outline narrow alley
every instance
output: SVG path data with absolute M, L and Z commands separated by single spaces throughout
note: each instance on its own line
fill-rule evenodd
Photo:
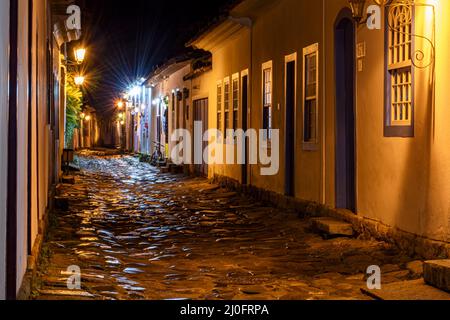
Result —
M 294 212 L 284 212 L 254 201 L 244 196 L 222 189 L 202 178 L 191 178 L 181 175 L 163 174 L 157 169 L 130 156 L 108 155 L 103 151 L 82 151 L 79 158 L 81 171 L 76 177 L 76 184 L 62 184 L 58 192 L 60 202 L 68 201 L 67 207 L 56 211 L 50 218 L 49 240 L 45 245 L 45 251 L 49 258 L 42 266 L 39 282 L 40 289 L 34 293 L 35 299 L 275 299 L 370 299 L 359 291 L 365 285 L 365 273 L 369 265 L 382 265 L 384 283 L 421 277 L 406 268 L 406 264 L 412 260 L 385 243 L 347 238 L 324 239 L 308 230 L 308 219 L 299 219 Z M 67 290 L 67 269 L 71 266 L 80 266 L 82 290 Z
M 0 0 L 0 300 L 41 301 L 60 300 L 131 301 L 163 302 L 167 319 L 187 319 L 214 304 L 218 318 L 228 302 L 238 308 L 236 316 L 251 316 L 259 301 L 275 307 L 264 315 L 286 311 L 285 300 L 298 312 L 298 301 L 317 310 L 316 304 L 304 300 L 391 301 L 450 300 L 450 107 L 450 73 L 450 0 L 167 0 Z M 344 314 L 373 314 L 345 307 Z

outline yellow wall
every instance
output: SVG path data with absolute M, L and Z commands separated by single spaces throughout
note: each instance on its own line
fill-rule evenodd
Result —
M 214 114 L 215 107 L 212 95 L 214 91 L 214 79 L 212 71 L 207 71 L 189 81 L 190 95 L 190 112 L 189 121 L 187 129 L 191 132 L 193 144 L 195 138 L 193 124 L 194 126 L 194 101 L 208 98 L 208 127 L 211 128 L 214 124 L 216 118 Z M 214 173 L 214 166 L 208 166 L 208 176 L 212 177 Z M 194 172 L 194 163 L 189 166 L 191 172 Z
M 220 81 L 222 85 L 222 128 L 219 129 L 223 132 L 224 122 L 224 79 L 228 78 L 230 86 L 230 129 L 232 126 L 233 120 L 232 87 L 233 75 L 239 76 L 239 128 L 242 128 L 242 102 L 241 95 L 242 91 L 241 82 L 241 78 L 242 72 L 250 69 L 250 32 L 248 28 L 244 27 L 218 46 L 212 49 L 213 63 L 213 68 L 210 74 L 206 75 L 211 79 L 208 83 L 209 87 L 209 129 L 217 129 L 217 86 Z M 210 166 L 210 177 L 216 175 L 229 177 L 237 181 L 241 181 L 241 165 L 236 165 L 217 164 Z M 215 148 L 222 148 L 225 160 L 227 149 L 237 154 L 237 149 L 235 144 L 218 143 Z M 225 135 L 224 131 L 221 135 Z
M 280 129 L 280 173 L 275 176 L 260 176 L 260 166 L 254 166 L 252 172 L 252 184 L 262 188 L 284 194 L 285 176 L 284 164 L 285 144 L 285 102 L 284 83 L 285 56 L 296 52 L 298 56 L 297 67 L 297 99 L 295 143 L 295 193 L 296 197 L 308 200 L 321 201 L 322 172 L 321 168 L 322 156 L 322 139 L 323 135 L 320 129 L 323 115 L 322 104 L 319 100 L 319 130 L 318 137 L 319 143 L 316 151 L 305 151 L 302 144 L 303 138 L 302 103 L 303 88 L 302 73 L 303 48 L 319 42 L 319 59 L 321 59 L 322 27 L 322 1 L 293 0 L 274 1 L 274 4 L 265 10 L 254 20 L 253 35 L 253 50 L 252 77 L 253 81 L 252 96 L 251 127 L 258 129 L 262 128 L 262 64 L 270 60 L 273 61 L 273 128 Z M 323 74 L 319 68 L 320 80 Z M 323 89 L 320 84 L 319 93 Z
M 450 66 L 450 23 L 448 14 L 450 11 L 450 1 L 444 0 L 428 1 L 436 5 L 436 103 L 434 109 L 427 111 L 431 113 L 432 123 L 429 137 L 431 146 L 430 155 L 430 181 L 427 187 L 428 192 L 427 197 L 427 218 L 423 223 L 423 228 L 426 235 L 435 238 L 450 241 L 450 140 L 450 130 L 449 121 L 450 117 L 449 98 L 450 91 L 449 88 L 450 78 L 449 74 Z
M 436 106 L 433 110 L 432 73 L 432 66 L 423 69 L 415 67 L 415 136 L 411 138 L 391 138 L 383 136 L 384 80 L 384 25 L 382 30 L 370 30 L 361 27 L 358 32 L 357 42 L 366 42 L 366 57 L 364 61 L 364 70 L 357 73 L 357 159 L 358 209 L 359 214 L 385 223 L 413 233 L 439 240 L 449 240 L 449 212 L 450 206 L 449 179 L 449 133 L 444 119 L 448 112 L 446 106 L 448 98 L 446 84 L 449 80 L 445 69 L 450 52 L 447 48 L 449 27 L 442 14 L 450 9 L 448 1 L 427 1 L 436 4 L 437 55 L 436 76 Z M 416 7 L 415 24 L 417 34 L 432 37 L 430 27 L 432 23 L 431 15 L 422 7 Z M 428 59 L 430 51 L 428 44 L 419 38 L 415 38 L 416 50 L 423 50 Z

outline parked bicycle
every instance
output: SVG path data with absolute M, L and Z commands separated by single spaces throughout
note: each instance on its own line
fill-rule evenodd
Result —
M 153 141 L 154 147 L 154 151 L 152 155 L 150 163 L 154 166 L 161 166 L 165 165 L 165 157 L 162 151 L 161 150 L 163 147 L 164 146 L 160 143 L 155 141 L 154 143 Z

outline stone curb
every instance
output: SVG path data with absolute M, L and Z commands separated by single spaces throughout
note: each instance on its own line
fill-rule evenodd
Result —
M 215 175 L 211 181 L 218 184 L 223 187 L 246 194 L 257 200 L 269 203 L 277 208 L 294 210 L 298 213 L 300 217 L 331 217 L 343 220 L 352 224 L 356 233 L 363 237 L 372 238 L 390 243 L 395 245 L 401 250 L 412 256 L 416 255 L 424 259 L 446 259 L 450 257 L 450 243 L 439 241 L 416 235 L 388 225 L 378 221 L 356 215 L 349 211 L 345 210 L 337 210 L 318 203 L 294 198 L 248 185 L 242 185 L 236 180 L 223 176 Z

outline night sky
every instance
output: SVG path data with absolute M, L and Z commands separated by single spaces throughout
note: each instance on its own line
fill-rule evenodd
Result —
M 105 116 L 113 110 L 113 102 L 132 82 L 142 77 L 146 78 L 155 66 L 174 56 L 183 52 L 185 43 L 194 36 L 216 17 L 224 13 L 233 0 L 167 0 L 163 1 L 149 0 L 85 0 L 83 34 L 83 42 L 87 44 L 88 52 L 85 65 L 87 102 Z

